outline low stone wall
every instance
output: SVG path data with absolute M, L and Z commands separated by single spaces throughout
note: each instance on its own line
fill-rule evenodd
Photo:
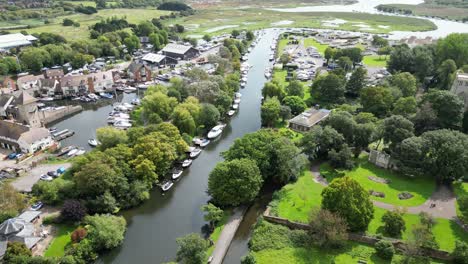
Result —
M 286 226 L 291 229 L 298 230 L 309 230 L 309 225 L 302 223 L 294 222 L 287 219 L 268 215 L 271 208 L 267 208 L 262 217 L 268 222 L 281 225 Z M 348 233 L 348 240 L 370 245 L 375 245 L 381 239 L 363 234 L 355 233 Z M 453 259 L 447 251 L 432 249 L 422 249 L 422 256 L 428 256 L 435 259 L 441 259 L 439 260 L 449 261 Z M 406 244 L 400 240 L 395 239 L 385 238 L 393 243 L 394 247 L 400 251 L 406 251 Z
M 66 117 L 82 111 L 83 110 L 82 106 L 78 105 L 76 106 L 67 106 L 64 108 L 59 110 L 53 111 L 44 111 L 40 113 L 41 122 L 45 125 L 56 121 L 62 119 Z

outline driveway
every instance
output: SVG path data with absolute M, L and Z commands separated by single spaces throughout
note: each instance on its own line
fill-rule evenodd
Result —
M 64 163 L 62 164 L 48 164 L 40 165 L 34 168 L 27 172 L 27 174 L 16 179 L 12 182 L 12 186 L 16 189 L 21 192 L 30 192 L 32 191 L 32 187 L 36 182 L 40 180 L 40 175 L 45 174 L 49 171 L 56 171 L 58 168 L 63 167 L 68 168 L 72 165 L 69 163 Z

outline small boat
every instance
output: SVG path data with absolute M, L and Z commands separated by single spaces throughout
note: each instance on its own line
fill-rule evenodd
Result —
M 129 109 L 123 105 L 116 105 L 114 108 L 115 111 L 120 111 L 118 112 L 122 111 L 120 112 L 125 112 L 129 111 Z
M 65 129 L 63 130 L 62 130 L 58 132 L 53 133 L 52 136 L 55 137 L 53 138 L 58 137 L 69 132 L 71 130 Z
M 83 149 L 78 149 L 78 150 L 75 154 L 74 156 L 79 156 L 85 154 L 86 151 Z
M 239 108 L 239 104 L 233 104 L 232 107 L 232 109 L 237 110 Z
M 205 138 L 204 138 L 200 140 L 198 145 L 201 147 L 206 147 L 211 141 Z
M 240 84 L 243 89 L 246 85 L 246 82 L 241 82 Z
M 189 156 L 191 157 L 189 158 L 195 158 L 199 156 L 202 151 L 201 149 L 197 148 L 194 149 L 194 150 L 190 152 Z
M 87 97 L 93 100 L 98 100 L 100 97 L 97 95 L 93 93 L 91 93 L 87 95 Z
M 75 148 L 71 150 L 67 153 L 68 158 L 69 157 L 72 157 L 76 155 L 79 150 L 80 149 Z
M 130 122 L 123 120 L 119 120 L 115 122 L 114 122 L 113 126 L 120 129 L 124 129 L 124 130 L 129 128 L 133 126 L 132 125 Z
M 231 110 L 229 111 L 228 111 L 227 115 L 231 117 L 232 116 L 237 112 L 235 110 Z
M 171 181 L 165 181 L 161 186 L 162 191 L 166 192 L 167 191 L 173 186 L 173 182 Z
M 137 88 L 129 86 L 125 88 L 124 91 L 126 93 L 131 93 L 137 91 Z
M 43 97 L 45 98 L 40 98 L 40 101 L 46 101 L 44 102 L 52 101 L 55 99 L 52 97 Z
M 248 78 L 247 80 L 247 77 L 244 77 L 240 80 L 243 82 L 247 82 Z
M 52 133 L 53 133 L 57 132 L 57 128 L 55 127 L 51 127 L 50 129 L 49 127 L 49 132 Z
M 173 171 L 172 174 L 172 179 L 175 180 L 179 178 L 180 178 L 181 174 L 182 176 L 183 170 L 179 170 L 177 169 Z
M 100 95 L 100 96 L 105 99 L 112 99 L 113 97 L 113 95 L 109 93 L 106 93 L 102 92 L 98 94 Z
M 269 79 L 270 77 L 271 79 L 271 73 L 269 72 L 265 72 L 265 77 Z
M 242 96 L 243 95 L 239 92 L 236 92 L 235 95 L 236 98 L 241 98 Z
M 99 144 L 99 142 L 95 139 L 89 139 L 88 142 L 89 145 L 93 147 L 97 147 Z
M 223 129 L 226 126 L 222 124 L 223 125 L 218 125 L 212 128 L 210 132 L 209 132 L 207 136 L 209 139 L 213 139 L 217 137 L 222 133 Z
M 146 84 L 140 84 L 136 87 L 138 87 L 138 89 L 140 89 L 144 90 L 148 88 L 150 86 Z
M 240 98 L 236 98 L 234 101 L 235 104 L 240 104 L 241 100 Z
M 74 149 L 76 149 L 76 147 L 74 146 L 68 146 L 63 148 L 62 148 L 58 154 L 57 156 L 62 156 L 66 154 L 70 151 Z
M 183 168 L 187 168 L 188 167 L 192 164 L 193 160 L 191 159 L 187 159 L 183 161 L 182 166 Z
M 140 105 L 141 104 L 141 100 L 138 98 L 136 98 L 132 100 L 131 103 L 133 105 Z

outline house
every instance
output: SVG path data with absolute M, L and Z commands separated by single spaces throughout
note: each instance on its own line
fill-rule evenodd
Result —
M 63 96 L 63 89 L 62 91 L 60 80 L 54 79 L 42 79 L 40 82 L 40 91 L 39 89 L 40 94 L 49 97 L 55 97 L 60 100 Z
M 163 66 L 171 65 L 175 65 L 177 64 L 177 60 L 168 56 L 159 54 L 151 53 L 149 53 L 144 56 L 143 56 L 141 60 L 146 63 L 146 64 L 152 68 L 165 67 Z
M 42 125 L 40 119 L 39 113 L 37 105 L 37 100 L 26 92 L 24 91 L 17 91 L 12 94 L 6 94 L 0 95 L 0 118 L 7 119 L 13 119 L 22 124 L 32 127 L 39 127 Z
M 88 93 L 89 89 L 89 83 L 93 80 L 87 76 L 81 75 L 71 75 L 69 76 L 64 76 L 60 81 L 63 94 L 64 97 L 72 97 L 78 95 L 82 95 Z
M 27 211 L 17 217 L 5 220 L 0 226 L 0 260 L 2 259 L 6 251 L 8 242 L 20 242 L 24 244 L 29 249 L 34 249 L 37 244 L 41 239 L 41 238 L 33 223 L 37 219 L 38 219 L 41 213 L 40 211 Z
M 24 90 L 28 92 L 31 96 L 39 96 L 40 82 L 40 80 L 44 79 L 44 75 L 24 75 L 26 76 L 22 76 L 17 79 L 17 86 L 19 90 Z
M 7 76 L 3 78 L 1 76 L 0 79 L 0 94 L 3 93 L 11 93 L 16 90 L 16 85 L 15 81 L 11 78 Z
M 89 92 L 96 93 L 104 92 L 108 92 L 113 90 L 114 80 L 114 76 L 113 71 L 110 70 L 108 71 L 93 73 L 89 75 L 88 76 L 90 80 L 89 85 Z
M 46 69 L 44 72 L 44 77 L 47 79 L 59 79 L 63 77 L 64 75 L 64 73 L 62 69 Z
M 45 149 L 51 146 L 55 143 L 52 139 L 49 130 L 43 127 L 31 127 L 17 123 L 7 120 L 0 120 L 0 148 L 7 149 L 17 152 L 28 153 L 34 153 L 40 150 Z
M 320 122 L 325 119 L 330 115 L 331 111 L 326 109 L 317 109 L 313 108 L 304 112 L 290 120 L 289 121 L 289 127 L 294 130 L 300 132 L 307 132 L 311 130 L 313 126 L 314 126 Z
M 183 60 L 189 60 L 199 55 L 199 51 L 191 46 L 187 45 L 183 45 L 170 43 L 171 44 L 166 45 L 162 50 L 162 54 L 172 58 Z
M 34 41 L 38 39 L 31 35 L 24 35 L 20 33 L 14 33 L 16 34 L 12 34 L 0 35 L 0 49 L 7 51 L 8 50 L 15 48 L 32 45 Z
M 151 81 L 152 77 L 151 69 L 147 66 L 140 62 L 134 61 L 132 61 L 127 70 L 127 74 L 129 78 L 135 82 L 142 82 Z
M 465 107 L 465 110 L 468 110 L 468 73 L 457 72 L 456 77 L 453 83 L 451 90 L 451 92 L 457 95 L 461 98 L 464 103 Z

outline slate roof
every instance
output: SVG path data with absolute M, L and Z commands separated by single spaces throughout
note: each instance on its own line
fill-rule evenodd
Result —
M 17 217 L 19 219 L 21 219 L 28 223 L 30 223 L 31 222 L 41 214 L 41 211 L 39 211 L 27 210 Z
M 162 52 L 167 52 L 171 53 L 180 54 L 182 55 L 189 51 L 192 47 L 190 46 L 183 45 L 170 43 L 171 44 L 166 45 L 162 50 Z
M 311 127 L 318 123 L 322 120 L 326 118 L 330 115 L 331 111 L 326 109 L 310 109 L 306 111 L 297 116 L 290 120 L 289 119 L 289 123 L 290 123 L 306 127 Z
M 25 224 L 24 220 L 20 220 L 15 218 L 5 220 L 1 225 L 0 223 L 0 235 L 4 236 L 8 236 L 19 232 L 24 229 L 26 222 Z
M 32 103 L 37 102 L 37 99 L 33 97 L 28 93 L 24 91 L 18 91 L 15 95 L 16 98 L 15 103 L 17 105 L 23 105 Z
M 12 121 L 0 120 L 0 136 L 12 139 L 14 140 L 18 140 L 21 136 L 21 135 L 29 130 L 30 129 L 26 126 L 11 122 Z
M 149 53 L 142 57 L 143 62 L 144 61 L 147 61 L 153 63 L 159 63 L 165 59 L 167 57 L 164 55 L 152 53 Z

